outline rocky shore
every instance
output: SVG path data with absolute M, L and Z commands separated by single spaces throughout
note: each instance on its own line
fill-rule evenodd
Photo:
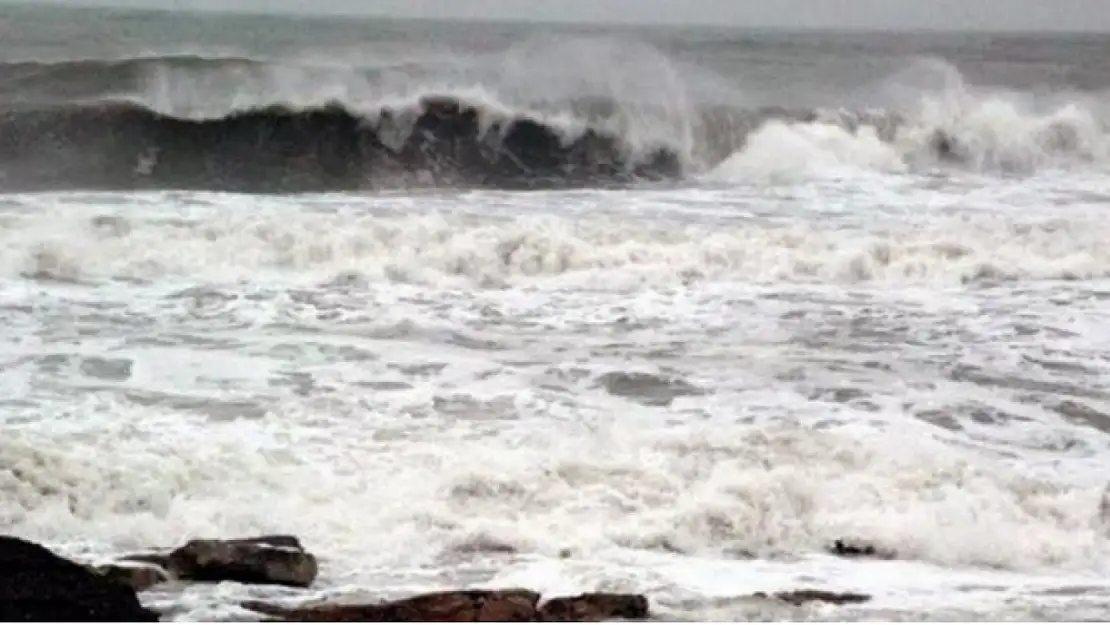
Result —
M 121 557 L 110 564 L 96 566 L 64 559 L 43 546 L 14 536 L 0 536 L 0 621 L 78 621 L 156 622 L 162 615 L 142 605 L 138 594 L 160 584 L 237 582 L 311 588 L 318 573 L 318 559 L 304 548 L 296 536 L 276 535 L 228 540 L 197 539 L 167 552 L 154 551 Z M 546 598 L 527 588 L 443 590 L 377 604 L 353 605 L 338 603 L 294 605 L 249 601 L 239 604 L 262 621 L 307 622 L 431 622 L 462 621 L 482 622 L 646 620 L 652 617 L 649 598 L 638 594 L 587 593 L 574 596 Z M 752 598 L 774 600 L 796 605 L 812 602 L 858 603 L 870 600 L 867 595 L 805 589 L 754 594 Z M 883 557 L 876 550 L 865 545 L 848 545 L 839 541 L 829 549 L 845 557 Z

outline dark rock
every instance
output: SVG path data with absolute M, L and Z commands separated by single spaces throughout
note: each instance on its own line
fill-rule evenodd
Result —
M 168 570 L 180 580 L 216 582 L 233 581 L 248 584 L 269 584 L 302 587 L 310 587 L 318 572 L 317 558 L 305 551 L 298 538 L 290 536 L 265 536 L 252 538 L 229 540 L 194 540 L 168 554 Z
M 93 567 L 92 571 L 108 580 L 132 589 L 136 592 L 142 592 L 158 584 L 168 581 L 170 577 L 167 571 L 163 568 L 146 563 L 121 561 L 120 562 Z
M 95 574 L 83 566 L 60 557 L 39 545 L 12 536 L 0 536 L 0 621 L 9 622 L 45 621 L 78 622 L 158 622 L 158 614 L 141 606 L 133 590 Z
M 897 556 L 895 552 L 880 547 L 868 542 L 856 539 L 837 539 L 827 550 L 834 555 L 847 558 L 895 559 Z
M 370 605 L 322 605 L 291 608 L 260 602 L 244 602 L 243 608 L 287 622 L 513 622 L 538 621 L 585 622 L 619 619 L 643 619 L 649 616 L 648 599 L 641 595 L 594 593 L 550 599 L 537 609 L 540 594 L 524 589 L 451 591 L 424 594 L 396 601 Z
M 780 592 L 770 595 L 776 599 L 798 606 L 812 602 L 821 602 L 839 605 L 863 603 L 871 600 L 871 596 L 857 593 L 840 593 L 818 590 L 805 589 L 801 590 Z M 768 594 L 760 592 L 752 595 L 757 598 L 769 598 Z
M 510 589 L 494 591 L 484 590 L 429 593 L 395 601 L 371 605 L 324 605 L 294 608 L 288 608 L 260 602 L 244 602 L 241 607 L 287 622 L 523 622 L 536 620 L 539 594 L 528 590 Z
M 634 594 L 589 593 L 571 597 L 558 597 L 545 602 L 540 609 L 540 620 L 547 621 L 580 622 L 592 622 L 616 619 L 646 619 L 649 615 L 649 602 L 645 596 Z

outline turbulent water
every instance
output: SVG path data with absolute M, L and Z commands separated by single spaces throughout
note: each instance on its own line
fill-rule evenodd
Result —
M 434 24 L 2 9 L 0 33 L 0 530 L 39 540 L 70 554 L 100 558 L 191 538 L 293 532 L 323 561 L 317 597 L 390 595 L 456 585 L 529 586 L 548 593 L 602 589 L 646 592 L 661 616 L 678 619 L 1102 619 L 1110 608 L 1110 535 L 1100 507 L 1110 468 L 1110 39 L 1094 36 L 803 34 Z M 179 619 L 240 618 L 235 599 L 285 592 L 231 585 L 148 592 L 144 599 Z M 790 608 L 744 595 L 800 588 L 863 591 L 875 597 L 863 606 Z M 840 560 L 826 553 L 827 544 L 851 536 L 898 554 L 890 561 Z

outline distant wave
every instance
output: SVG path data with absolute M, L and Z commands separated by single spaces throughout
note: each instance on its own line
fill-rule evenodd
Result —
M 791 170 L 823 164 L 892 168 L 947 166 L 987 171 L 1021 172 L 1063 162 L 1110 162 L 1107 124 L 1098 112 L 1075 102 L 1045 112 L 1032 113 L 1001 96 L 966 92 L 924 94 L 917 109 L 861 111 L 749 107 L 697 102 L 672 118 L 645 116 L 642 102 L 631 108 L 618 93 L 606 96 L 573 94 L 553 103 L 500 102 L 495 88 L 431 88 L 416 79 L 397 92 L 367 80 L 372 70 L 284 65 L 245 58 L 186 55 L 52 62 L 22 61 L 0 65 L 0 191 L 174 189 L 274 193 L 428 187 L 532 189 L 621 185 L 713 174 L 719 179 L 751 176 L 756 170 Z M 295 91 L 303 85 L 292 78 L 310 77 L 318 89 Z M 353 76 L 362 76 L 360 89 L 349 89 Z
M 49 60 L 38 60 L 30 59 L 0 62 L 0 84 L 8 84 L 12 81 L 37 76 L 43 78 L 50 76 L 65 78 L 77 74 L 98 74 L 102 81 L 106 83 L 131 75 L 135 72 L 153 68 L 174 67 L 203 69 L 208 68 L 216 69 L 247 65 L 264 65 L 265 62 L 244 56 L 222 55 L 207 55 L 191 53 L 167 54 L 154 54 L 129 57 Z
M 244 57 L 228 56 L 213 56 L 184 53 L 183 54 L 138 56 L 133 58 L 58 60 L 23 60 L 0 63 L 0 106 L 12 108 L 62 103 L 81 98 L 97 99 L 117 94 L 130 94 L 143 92 L 152 77 L 161 72 L 172 71 L 188 72 L 198 77 L 208 74 L 234 72 L 250 68 L 259 69 L 266 67 L 266 63 Z

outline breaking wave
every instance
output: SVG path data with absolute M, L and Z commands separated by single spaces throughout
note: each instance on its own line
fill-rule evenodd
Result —
M 681 75 L 658 78 L 659 97 L 643 96 L 654 87 L 638 84 L 636 97 L 623 97 L 614 88 L 560 97 L 507 95 L 494 86 L 435 85 L 416 78 L 399 88 L 395 70 L 387 81 L 385 70 L 283 65 L 244 58 L 181 55 L 125 59 L 0 63 L 0 191 L 11 192 L 48 190 L 185 189 L 270 193 L 369 190 L 401 188 L 547 188 L 608 186 L 706 176 L 718 180 L 851 167 L 893 171 L 953 167 L 989 173 L 1028 173 L 1046 167 L 1110 163 L 1110 119 L 1093 98 L 1035 106 L 1017 95 L 973 89 L 952 66 L 936 62 L 933 71 L 947 76 L 941 88 L 922 91 L 911 105 L 885 106 L 872 110 L 759 107 L 698 100 L 682 92 Z
M 196 189 L 259 192 L 351 190 L 403 186 L 480 186 L 502 188 L 550 187 L 615 183 L 680 176 L 682 163 L 676 154 L 661 147 L 638 154 L 618 136 L 586 127 L 571 138 L 543 122 L 524 116 L 505 115 L 492 120 L 476 105 L 454 97 L 425 97 L 412 107 L 398 110 L 382 109 L 372 120 L 337 104 L 298 110 L 282 104 L 236 112 L 214 119 L 191 119 L 162 114 L 140 105 L 123 103 L 72 106 L 10 114 L 0 120 L 0 143 L 3 147 L 5 189 Z

